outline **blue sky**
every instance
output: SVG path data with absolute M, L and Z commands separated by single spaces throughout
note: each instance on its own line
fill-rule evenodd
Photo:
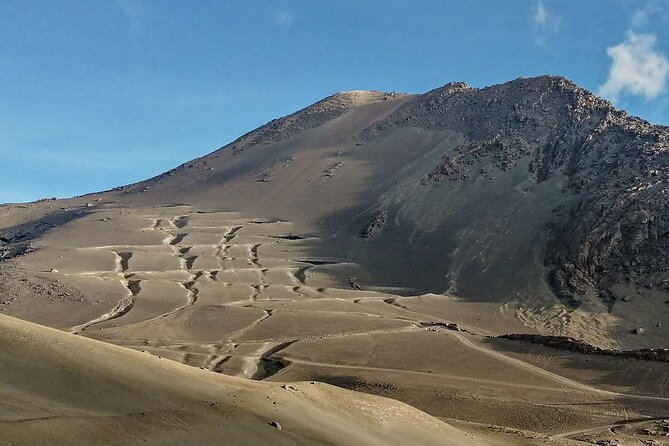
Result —
M 53 196 L 64 197 L 108 188 L 144 179 L 214 150 L 267 121 L 292 112 L 337 91 L 365 89 L 419 93 L 460 79 L 474 86 L 485 86 L 517 78 L 551 73 L 569 77 L 582 86 L 614 100 L 617 105 L 654 123 L 669 124 L 669 93 L 666 81 L 669 70 L 669 2 L 662 0 L 555 0 L 403 1 L 397 0 L 282 1 L 62 0 L 3 0 L 0 4 L 0 202 L 24 201 Z

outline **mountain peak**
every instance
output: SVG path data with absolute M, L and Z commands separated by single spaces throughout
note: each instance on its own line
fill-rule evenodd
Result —
M 446 84 L 438 89 L 440 91 L 446 93 L 450 93 L 460 91 L 466 91 L 474 89 L 466 83 L 461 81 L 451 81 Z
M 311 106 L 306 108 L 305 111 L 320 104 L 327 104 L 331 106 L 345 108 L 362 105 L 375 103 L 389 100 L 395 98 L 407 96 L 407 94 L 394 92 L 387 92 L 372 90 L 351 90 L 337 93 L 322 100 Z

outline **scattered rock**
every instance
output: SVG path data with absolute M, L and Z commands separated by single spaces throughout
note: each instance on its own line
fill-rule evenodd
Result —
M 335 94 L 297 112 L 279 119 L 275 119 L 255 130 L 239 138 L 221 149 L 232 149 L 233 154 L 238 154 L 247 149 L 254 147 L 262 147 L 288 139 L 307 130 L 317 127 L 339 116 L 362 101 L 380 101 L 384 100 L 385 93 L 359 92 L 348 92 Z M 182 170 L 184 165 L 174 170 Z
M 334 171 L 338 169 L 343 166 L 343 161 L 342 163 L 341 161 L 336 163 L 327 169 L 323 171 L 323 176 L 330 177 L 334 177 Z
M 439 322 L 432 321 L 428 321 L 426 322 L 420 322 L 420 326 L 425 327 L 441 327 L 454 331 L 466 331 L 461 329 L 457 323 Z
M 265 182 L 265 183 L 269 182 L 272 177 L 274 174 L 272 171 L 268 170 L 264 170 L 257 173 L 256 177 L 256 181 L 259 182 Z

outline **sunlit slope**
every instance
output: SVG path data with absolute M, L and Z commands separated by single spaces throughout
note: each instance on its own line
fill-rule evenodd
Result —
M 319 383 L 300 383 L 285 385 L 255 382 L 212 373 L 146 354 L 61 332 L 5 316 L 0 316 L 0 428 L 2 440 L 15 444 L 69 444 L 219 444 L 242 445 L 272 444 L 385 445 L 423 444 L 440 445 L 480 444 L 441 422 L 406 405 L 388 399 L 350 392 Z M 279 422 L 281 430 L 272 425 Z

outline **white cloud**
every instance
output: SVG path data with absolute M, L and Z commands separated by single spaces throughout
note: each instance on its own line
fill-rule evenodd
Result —
M 607 53 L 612 59 L 607 80 L 599 89 L 599 94 L 615 102 L 621 94 L 628 94 L 642 96 L 649 100 L 655 98 L 664 91 L 667 77 L 669 73 L 669 60 L 661 53 L 655 50 L 656 36 L 652 34 L 636 34 L 632 31 L 628 31 L 625 41 L 618 45 L 607 48 Z
M 634 12 L 630 18 L 630 23 L 633 28 L 641 28 L 647 25 L 649 20 L 649 13 L 648 9 L 639 9 Z
M 538 1 L 535 6 L 533 18 L 534 24 L 537 26 L 546 26 L 548 22 L 549 14 L 546 7 L 542 1 Z
M 536 36 L 535 43 L 539 45 L 544 44 L 547 37 L 551 34 L 556 33 L 559 29 L 562 18 L 550 8 L 544 0 L 537 0 L 534 5 L 532 16 L 532 23 L 533 23 Z
M 655 0 L 650 0 L 640 7 L 636 9 L 629 19 L 630 27 L 635 30 L 647 27 L 653 22 L 666 23 L 668 18 L 666 7 L 661 1 Z
M 275 22 L 277 25 L 287 27 L 293 24 L 295 20 L 295 16 L 288 12 L 282 11 L 274 14 L 274 18 Z

